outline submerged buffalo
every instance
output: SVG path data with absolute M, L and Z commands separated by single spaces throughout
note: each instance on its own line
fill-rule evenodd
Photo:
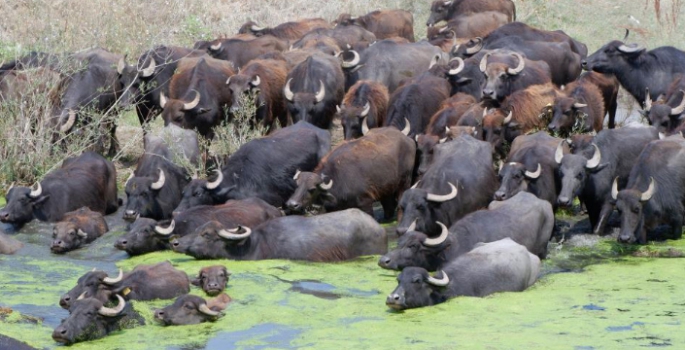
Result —
M 111 299 L 114 294 L 121 294 L 129 300 L 140 300 L 169 299 L 189 292 L 190 288 L 188 277 L 185 273 L 175 268 L 167 261 L 154 265 L 140 265 L 125 275 L 121 269 L 118 276 L 114 278 L 108 277 L 106 272 L 95 269 L 79 278 L 76 286 L 62 296 L 59 303 L 62 308 L 69 309 L 79 297 L 94 298 L 104 303 Z
M 183 325 L 196 324 L 204 322 L 217 320 L 221 315 L 221 311 L 225 309 L 227 304 L 231 302 L 231 298 L 227 294 L 222 294 L 208 301 L 198 296 L 188 294 L 178 297 L 173 304 L 161 309 L 156 310 L 154 316 L 157 321 L 166 326 L 171 325 Z
M 65 214 L 64 218 L 54 226 L 53 233 L 53 241 L 50 248 L 53 253 L 64 253 L 78 248 L 85 244 L 90 243 L 108 231 L 108 227 L 102 214 L 91 210 L 85 207 L 79 209 Z
M 430 276 L 425 269 L 418 267 L 411 267 L 404 269 L 398 277 L 398 287 L 386 298 L 386 305 L 392 309 L 399 310 L 435 305 L 457 296 L 470 296 L 483 297 L 494 293 L 506 291 L 523 291 L 535 283 L 541 266 L 540 258 L 527 251 L 525 247 L 508 238 L 493 242 L 477 244 L 474 249 L 445 265 L 439 274 L 440 278 Z
M 223 265 L 215 265 L 201 268 L 196 279 L 190 280 L 193 285 L 201 287 L 206 294 L 212 296 L 217 295 L 225 290 L 231 274 Z

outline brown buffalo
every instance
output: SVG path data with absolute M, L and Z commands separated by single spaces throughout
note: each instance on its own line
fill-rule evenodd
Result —
M 86 207 L 79 208 L 81 209 L 66 213 L 61 221 L 55 224 L 53 231 L 53 236 L 54 240 L 50 248 L 53 253 L 64 253 L 78 248 L 86 243 L 90 243 L 108 231 L 108 227 L 102 214 L 98 212 L 93 211 Z
M 275 120 L 278 119 L 281 126 L 286 126 L 287 120 L 283 90 L 288 70 L 286 62 L 281 60 L 267 60 L 257 59 L 252 61 L 242 68 L 239 73 L 229 78 L 226 82 L 233 96 L 233 103 L 230 109 L 231 113 L 236 113 L 241 109 L 241 105 L 245 100 L 243 96 L 253 96 L 255 107 L 256 107 L 255 122 L 260 123 L 269 130 L 273 130 Z
M 578 133 L 583 133 L 602 130 L 604 117 L 606 113 L 605 108 L 605 103 L 600 90 L 596 85 L 586 79 L 581 79 L 568 85 L 554 100 L 552 119 L 548 126 L 549 132 L 556 132 L 565 137 L 571 132 Z
M 225 266 L 219 265 L 210 266 L 201 268 L 196 279 L 191 280 L 191 284 L 201 287 L 207 295 L 214 296 L 224 291 L 232 273 L 228 271 Z
M 288 41 L 301 39 L 308 31 L 320 28 L 331 28 L 328 22 L 321 18 L 310 18 L 297 21 L 283 23 L 275 27 L 260 27 L 253 21 L 249 21 L 242 25 L 239 30 L 239 34 L 251 34 L 259 37 L 261 36 L 270 35 L 282 40 L 286 40 Z
M 173 304 L 161 309 L 155 310 L 154 316 L 156 320 L 166 326 L 171 325 L 181 325 L 196 324 L 204 322 L 217 320 L 222 314 L 221 313 L 232 300 L 227 294 L 221 294 L 215 298 L 206 301 L 206 300 L 198 296 L 188 294 L 178 297 Z
M 218 125 L 228 117 L 224 112 L 232 105 L 233 97 L 230 89 L 226 84 L 227 79 L 235 74 L 229 62 L 208 57 L 200 57 L 198 58 L 183 58 L 178 64 L 177 72 L 173 76 L 170 84 L 168 97 L 161 94 L 160 99 L 160 105 L 163 109 L 162 116 L 166 124 L 174 123 L 188 129 L 197 129 L 200 134 L 211 139 L 213 135 L 213 127 Z
M 540 61 L 532 61 L 525 58 L 520 54 L 516 52 L 506 51 L 497 51 L 496 55 L 508 57 L 510 61 L 502 61 L 488 60 L 492 53 L 486 53 L 481 60 L 479 68 L 485 75 L 486 81 L 482 91 L 483 97 L 490 105 L 495 106 L 516 91 L 524 89 L 531 85 L 551 83 L 551 74 L 547 63 Z
M 439 136 L 441 139 L 445 134 L 447 128 L 457 125 L 458 121 L 466 111 L 470 109 L 473 105 L 477 103 L 476 99 L 470 95 L 462 93 L 459 93 L 442 102 L 440 109 L 431 118 L 426 129 L 426 134 Z
M 342 51 L 338 41 L 334 38 L 328 35 L 316 32 L 311 32 L 313 33 L 309 33 L 299 40 L 293 44 L 290 48 L 292 50 L 296 49 L 309 50 L 315 50 L 323 53 L 329 55 L 335 55 Z
M 411 12 L 403 10 L 376 10 L 365 15 L 357 17 L 353 17 L 347 13 L 340 14 L 336 22 L 338 26 L 358 25 L 366 29 L 374 34 L 378 40 L 396 37 L 406 38 L 409 42 L 414 42 L 413 20 L 413 16 Z
M 496 151 L 500 156 L 504 156 L 504 143 L 510 143 L 518 136 L 526 133 L 535 129 L 542 129 L 546 127 L 548 119 L 545 117 L 547 112 L 545 110 L 552 106 L 556 95 L 556 90 L 552 84 L 545 84 L 541 85 L 533 85 L 523 90 L 518 91 L 514 93 L 505 100 L 500 108 L 489 110 L 483 121 L 483 131 L 485 140 L 491 143 Z
M 383 85 L 376 82 L 366 80 L 362 80 L 353 85 L 346 94 L 342 104 L 338 109 L 344 131 L 345 140 L 349 140 L 363 136 L 369 130 L 383 125 L 386 117 L 388 105 L 388 89 Z
M 449 21 L 458 16 L 471 13 L 475 13 L 491 11 L 496 11 L 507 15 L 508 22 L 512 22 L 516 20 L 516 11 L 514 2 L 510 0 L 437 0 L 431 4 L 430 15 L 426 23 L 427 26 L 432 26 L 441 21 Z
M 468 14 L 458 16 L 449 20 L 445 26 L 441 26 L 429 27 L 427 33 L 428 40 L 432 41 L 441 38 L 445 39 L 460 38 L 465 38 L 469 39 L 479 37 L 484 37 L 496 29 L 509 22 L 507 15 L 500 12 L 492 11 Z

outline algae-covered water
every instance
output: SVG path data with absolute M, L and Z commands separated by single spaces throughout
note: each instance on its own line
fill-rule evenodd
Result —
M 14 236 L 26 245 L 14 256 L 0 256 L 0 335 L 20 340 L 36 348 L 60 348 L 51 338 L 52 330 L 68 313 L 58 306 L 59 297 L 74 285 L 79 276 L 96 267 L 115 274 L 118 267 L 129 270 L 139 264 L 151 264 L 166 260 L 192 276 L 203 266 L 223 264 L 233 273 L 227 291 L 234 300 L 217 322 L 190 326 L 162 327 L 152 320 L 153 309 L 167 305 L 171 301 L 134 302 L 134 306 L 146 319 L 148 325 L 115 333 L 103 339 L 72 345 L 76 349 L 261 349 L 284 348 L 342 349 L 444 349 L 448 348 L 537 349 L 596 349 L 654 347 L 684 348 L 685 341 L 682 322 L 685 308 L 685 260 L 676 258 L 657 258 L 653 256 L 680 256 L 685 243 L 668 241 L 637 247 L 619 246 L 610 237 L 601 239 L 588 235 L 577 235 L 561 244 L 550 243 L 550 258 L 545 263 L 543 276 L 536 285 L 523 293 L 502 293 L 483 298 L 458 298 L 437 306 L 400 312 L 390 311 L 384 303 L 387 294 L 394 289 L 396 273 L 378 268 L 376 256 L 360 258 L 350 262 L 330 264 L 274 260 L 257 262 L 201 261 L 170 252 L 155 253 L 133 258 L 113 248 L 113 242 L 123 233 L 124 224 L 117 213 L 107 218 L 112 231 L 84 249 L 60 256 L 49 253 L 50 224 L 33 222 Z M 581 231 L 583 223 L 574 218 L 566 221 L 563 231 Z M 193 286 L 192 293 L 202 295 L 202 291 Z

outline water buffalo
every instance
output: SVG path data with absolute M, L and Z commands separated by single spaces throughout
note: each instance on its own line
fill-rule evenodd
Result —
M 0 255 L 9 255 L 13 254 L 19 250 L 24 247 L 23 243 L 17 240 L 11 236 L 7 235 L 0 228 Z
M 522 90 L 514 92 L 503 101 L 500 108 L 489 110 L 483 117 L 483 138 L 492 144 L 497 155 L 504 157 L 506 150 L 505 144 L 511 144 L 517 136 L 525 134 L 532 131 L 546 128 L 548 121 L 547 115 L 557 95 L 557 91 L 551 83 L 542 85 L 532 85 Z
M 614 74 L 622 86 L 627 91 L 640 103 L 646 102 L 648 95 L 651 100 L 656 100 L 659 95 L 666 94 L 674 76 L 685 73 L 685 52 L 670 46 L 662 46 L 649 51 L 636 44 L 627 45 L 621 41 L 615 40 L 606 44 L 582 62 L 583 68 L 601 73 Z
M 296 124 L 276 131 L 268 136 L 250 141 L 231 156 L 215 180 L 210 182 L 206 180 L 192 180 L 184 190 L 182 199 L 175 211 L 182 211 L 197 205 L 221 204 L 230 199 L 260 198 L 272 205 L 281 207 L 297 187 L 292 178 L 298 170 L 305 171 L 313 170 L 330 149 L 330 133 L 306 122 L 302 121 Z
M 343 101 L 345 80 L 339 61 L 334 57 L 317 53 L 312 55 L 294 68 L 288 73 L 286 83 L 283 91 L 286 102 L 287 110 L 293 122 L 303 120 L 323 129 L 329 129 L 337 106 Z
M 453 49 L 454 43 L 454 39 L 459 38 L 470 38 L 484 37 L 496 29 L 510 22 L 507 15 L 497 11 L 486 11 L 484 12 L 470 13 L 457 16 L 449 20 L 446 25 L 441 27 L 433 26 L 428 28 L 427 33 L 427 38 L 431 43 L 435 45 L 434 41 L 442 39 L 446 42 L 452 42 L 447 50 L 442 50 L 448 52 Z
M 85 151 L 82 155 L 66 159 L 60 168 L 54 170 L 46 175 L 34 188 L 22 187 L 11 187 L 6 194 L 7 205 L 0 211 L 0 221 L 20 227 L 35 218 L 42 221 L 55 222 L 61 220 L 66 213 L 85 206 L 104 215 L 113 213 L 118 209 L 119 203 L 116 190 L 116 170 L 112 163 L 96 153 Z
M 254 124 L 260 124 L 270 131 L 275 129 L 274 124 L 277 119 L 281 126 L 287 126 L 287 119 L 283 89 L 286 80 L 287 70 L 286 62 L 281 60 L 271 60 L 255 59 L 242 68 L 239 73 L 229 78 L 226 82 L 233 95 L 233 103 L 230 109 L 231 113 L 237 113 L 243 108 L 242 104 L 246 102 L 246 96 L 252 96 L 256 110 Z
M 594 234 L 602 234 L 610 215 L 615 207 L 611 195 L 612 183 L 616 178 L 620 187 L 626 186 L 630 172 L 644 147 L 650 142 L 658 139 L 658 132 L 653 128 L 637 128 L 625 127 L 617 129 L 603 130 L 594 137 L 591 144 L 584 147 L 580 145 L 574 147 L 573 153 L 564 155 L 562 151 L 557 150 L 555 158 L 559 165 L 559 174 L 561 178 L 561 190 L 558 197 L 558 203 L 563 206 L 571 206 L 574 197 L 578 196 L 581 202 L 585 204 L 593 230 Z M 564 147 L 560 142 L 558 147 Z
M 227 61 L 236 69 L 242 67 L 252 60 L 264 54 L 279 53 L 289 49 L 286 42 L 270 35 L 265 36 L 257 37 L 252 36 L 248 37 L 237 37 L 222 39 L 217 39 L 205 45 L 205 49 L 209 55 L 217 59 Z
M 441 63 L 447 62 L 447 55 L 438 48 L 427 42 L 422 42 L 407 44 L 402 44 L 387 39 L 375 43 L 367 49 L 360 53 L 355 50 L 348 50 L 348 56 L 353 55 L 342 60 L 342 66 L 346 75 L 345 86 L 347 90 L 359 80 L 369 80 L 378 82 L 386 86 L 391 94 L 400 86 L 403 80 L 417 76 L 426 71 L 437 54 L 441 57 Z
M 490 11 L 496 11 L 506 14 L 509 22 L 516 21 L 516 10 L 514 2 L 511 0 L 456 0 L 437 0 L 432 2 L 429 17 L 426 23 L 429 27 L 434 25 L 441 21 L 449 21 L 458 16 L 470 13 L 476 13 Z
M 563 136 L 567 136 L 571 133 L 585 133 L 602 130 L 603 126 L 603 121 L 606 113 L 605 104 L 601 90 L 590 80 L 581 78 L 577 81 L 572 83 L 565 87 L 561 94 L 554 99 L 552 119 L 548 126 L 549 132 L 558 133 Z
M 431 238 L 421 231 L 411 231 L 400 237 L 396 249 L 379 258 L 379 264 L 382 268 L 399 270 L 412 266 L 424 268 L 432 271 L 437 269 L 471 250 L 480 242 L 491 242 L 506 238 L 510 238 L 526 247 L 530 252 L 541 258 L 545 258 L 547 254 L 547 244 L 554 228 L 554 214 L 551 206 L 547 201 L 541 200 L 528 192 L 522 192 L 503 202 L 494 201 L 489 205 L 487 210 L 479 210 L 467 215 L 448 228 L 440 222 L 436 223 L 442 229 L 439 237 Z
M 170 249 L 169 240 L 172 236 L 181 237 L 194 233 L 198 227 L 210 220 L 216 220 L 227 226 L 243 225 L 248 226 L 255 226 L 265 221 L 282 215 L 278 209 L 257 198 L 249 198 L 242 200 L 230 200 L 224 204 L 213 206 L 205 205 L 195 206 L 181 212 L 175 212 L 173 220 L 168 224 L 145 218 L 138 218 L 131 226 L 127 233 L 116 241 L 115 245 L 117 249 L 124 250 L 130 255 L 138 255 L 160 250 Z
M 326 40 L 325 46 L 329 49 L 338 47 L 338 51 L 333 52 L 334 56 L 342 49 L 346 48 L 351 49 L 358 49 L 365 48 L 377 40 L 376 36 L 371 32 L 357 25 L 350 25 L 348 26 L 337 26 L 332 29 L 320 29 L 312 30 L 292 45 L 291 51 L 299 48 L 301 49 L 309 47 L 313 44 L 320 46 L 317 42 L 326 38 L 334 40 L 337 45 L 333 45 L 330 41 Z M 319 50 L 325 52 L 327 51 Z
M 448 128 L 457 124 L 464 113 L 474 105 L 477 101 L 473 96 L 462 93 L 457 93 L 448 99 L 442 102 L 438 111 L 431 117 L 426 130 L 426 135 L 435 135 L 441 138 L 445 136 L 445 133 Z
M 342 104 L 338 109 L 338 113 L 340 117 L 344 132 L 345 140 L 350 140 L 361 137 L 372 128 L 380 127 L 384 124 L 387 112 L 389 98 L 387 89 L 384 85 L 373 81 L 361 80 L 356 83 L 349 89 L 345 96 Z
M 94 49 L 74 54 L 71 59 L 75 61 L 72 68 L 65 72 L 62 79 L 52 93 L 52 111 L 49 123 L 60 133 L 81 133 L 80 127 L 91 122 L 93 113 L 106 114 L 113 108 L 122 90 L 115 67 L 121 56 L 102 49 Z M 100 122 L 103 128 L 108 129 L 108 141 L 102 140 L 97 142 L 96 146 L 105 150 L 105 144 L 109 143 L 108 155 L 113 157 L 116 152 L 118 142 L 116 140 L 116 125 L 112 117 L 105 116 Z M 56 133 L 53 142 L 58 140 L 58 133 Z
M 488 63 L 488 59 L 491 53 L 486 53 L 481 60 L 479 67 L 486 78 L 482 93 L 483 99 L 489 102 L 490 106 L 496 106 L 501 103 L 504 99 L 516 92 L 533 85 L 543 85 L 551 82 L 549 66 L 544 61 L 532 61 L 525 58 L 520 54 L 516 52 L 511 52 L 510 55 L 516 60 L 516 66 L 507 63 L 493 62 Z M 497 54 L 506 54 L 502 50 Z
M 534 284 L 541 269 L 541 263 L 538 257 L 528 252 L 524 247 L 510 239 L 506 238 L 501 240 L 489 243 L 479 243 L 469 252 L 452 261 L 447 265 L 443 267 L 440 273 L 433 277 L 424 269 L 419 267 L 409 267 L 403 270 L 397 278 L 399 286 L 386 298 L 386 305 L 392 309 L 399 310 L 435 305 L 441 303 L 458 296 L 468 296 L 483 297 L 494 293 L 508 291 L 522 291 Z
M 157 321 L 166 326 L 171 325 L 181 325 L 196 324 L 209 321 L 215 321 L 222 315 L 221 311 L 225 309 L 227 304 L 231 302 L 231 298 L 227 294 L 222 294 L 215 298 L 208 301 L 198 296 L 188 294 L 178 297 L 173 304 L 162 309 L 155 310 L 154 316 Z
M 500 166 L 499 175 L 501 186 L 495 193 L 494 200 L 502 201 L 512 197 L 521 191 L 527 191 L 542 199 L 547 201 L 556 209 L 557 203 L 557 197 L 562 188 L 558 173 L 559 165 L 555 158 L 568 152 L 568 148 L 565 144 L 561 144 L 562 140 L 551 136 L 541 131 L 531 135 L 523 135 L 516 138 L 505 162 Z
M 339 55 L 342 51 L 342 49 L 337 40 L 323 32 L 315 31 L 307 34 L 291 46 L 290 50 L 301 50 L 308 51 L 312 53 L 322 53 L 326 55 L 335 56 Z
M 296 21 L 283 23 L 275 27 L 261 27 L 251 20 L 242 25 L 238 32 L 240 34 L 251 34 L 258 37 L 263 36 L 270 35 L 279 39 L 288 41 L 293 40 L 297 40 L 312 30 L 321 28 L 326 29 L 330 28 L 330 24 L 325 20 L 321 18 L 309 18 Z
M 95 298 L 81 298 L 75 301 L 69 309 L 70 313 L 53 332 L 52 337 L 55 341 L 68 345 L 79 342 L 97 339 L 104 337 L 110 333 L 127 328 L 131 328 L 137 325 L 144 325 L 144 319 L 134 311 L 130 304 L 127 304 L 123 298 L 117 294 L 118 304 L 116 307 L 112 308 L 105 307 L 103 301 Z
M 244 227 L 225 228 L 220 223 L 212 221 L 199 228 L 199 232 L 185 253 L 198 259 L 210 259 L 225 258 L 239 260 L 285 259 L 321 262 L 343 261 L 359 256 L 385 253 L 387 249 L 387 236 L 385 231 L 372 217 L 355 208 L 311 217 L 297 216 L 289 216 L 273 219 L 254 228 Z
M 286 204 L 290 211 L 301 212 L 311 205 L 322 205 L 328 212 L 352 208 L 360 208 L 369 215 L 373 215 L 373 201 L 380 201 L 383 207 L 385 219 L 391 219 L 394 215 L 398 200 L 404 191 L 411 186 L 415 149 L 414 142 L 395 128 L 374 128 L 361 138 L 345 142 L 334 149 L 324 157 L 313 172 L 299 172 L 294 177 L 297 188 Z
M 128 300 L 140 300 L 169 299 L 189 292 L 190 284 L 188 277 L 185 273 L 174 268 L 169 262 L 165 261 L 154 265 L 139 265 L 130 272 L 125 274 L 120 268 L 118 277 L 110 278 L 105 271 L 94 270 L 85 274 L 78 279 L 77 285 L 61 297 L 59 303 L 62 308 L 68 309 L 81 296 L 87 298 L 94 298 L 106 303 L 114 294 L 121 294 Z
M 666 95 L 661 97 L 653 102 L 647 93 L 644 105 L 644 110 L 640 112 L 647 117 L 649 124 L 655 126 L 659 132 L 667 134 L 673 133 L 682 123 L 682 115 L 685 110 L 685 75 L 680 75 L 674 79 L 669 88 Z
M 215 265 L 213 266 L 205 267 L 201 268 L 196 279 L 190 280 L 193 285 L 201 287 L 206 294 L 211 296 L 215 296 L 221 293 L 225 290 L 231 274 L 223 265 Z
M 187 129 L 197 129 L 199 134 L 211 140 L 214 134 L 212 129 L 228 118 L 227 112 L 233 101 L 233 96 L 225 81 L 234 74 L 233 66 L 228 62 L 203 56 L 192 58 L 182 58 L 178 63 L 177 68 L 169 84 L 169 97 L 160 92 L 160 106 L 163 110 L 162 117 L 166 125 L 174 123 Z
M 126 57 L 122 57 L 117 65 L 118 79 L 123 91 L 119 101 L 123 108 L 134 104 L 141 125 L 149 121 L 162 112 L 160 105 L 160 95 L 169 96 L 169 83 L 178 65 L 179 60 L 188 57 L 199 57 L 207 54 L 202 50 L 196 50 L 175 46 L 158 46 L 145 52 L 140 56 L 135 65 L 129 65 L 126 61 Z
M 432 236 L 437 236 L 441 231 L 440 226 L 435 223 L 439 221 L 447 225 L 451 225 L 466 214 L 484 207 L 489 203 L 496 188 L 497 180 L 492 164 L 492 148 L 488 143 L 477 140 L 469 136 L 462 136 L 450 141 L 435 146 L 428 166 L 420 181 L 402 195 L 400 202 L 400 206 L 402 214 L 398 219 L 397 234 L 402 235 L 408 231 L 418 230 Z
M 55 224 L 53 231 L 53 236 L 54 240 L 50 247 L 52 252 L 61 254 L 78 248 L 85 244 L 93 242 L 97 238 L 101 236 L 109 230 L 104 218 L 102 214 L 91 210 L 86 207 L 83 207 L 78 210 L 66 213 L 61 221 Z
M 647 239 L 647 232 L 655 229 L 658 224 L 666 224 L 670 225 L 673 240 L 681 238 L 685 201 L 685 189 L 682 185 L 685 181 L 685 174 L 682 170 L 685 165 L 685 139 L 679 136 L 673 136 L 665 139 L 652 141 L 642 150 L 629 175 L 627 186 L 619 191 L 617 179 L 613 183 L 611 193 L 612 197 L 616 202 L 616 207 L 621 216 L 621 225 L 618 242 L 646 244 Z
M 193 130 L 183 130 L 173 125 L 169 125 L 157 135 L 145 135 L 145 152 L 139 160 L 135 170 L 127 180 L 125 186 L 127 197 L 126 209 L 123 216 L 125 220 L 132 221 L 139 217 L 151 218 L 157 220 L 168 219 L 181 200 L 183 189 L 190 179 L 187 169 L 180 164 L 197 164 L 197 159 L 199 155 L 197 136 Z M 178 145 L 188 145 L 188 148 L 182 148 Z
M 408 11 L 399 9 L 392 10 L 378 10 L 370 12 L 363 16 L 353 17 L 347 13 L 340 14 L 335 22 L 338 27 L 357 25 L 362 27 L 373 33 L 377 39 L 381 40 L 396 37 L 405 38 L 410 42 L 414 42 L 413 17 L 412 13 Z

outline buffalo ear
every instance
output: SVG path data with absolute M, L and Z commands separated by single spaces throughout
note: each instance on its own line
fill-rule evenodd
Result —
M 44 204 L 44 202 L 50 198 L 50 195 L 43 195 L 33 200 L 32 203 L 35 206 L 40 206 Z
M 195 286 L 201 286 L 201 283 L 200 278 L 195 278 L 191 280 L 190 283 Z

